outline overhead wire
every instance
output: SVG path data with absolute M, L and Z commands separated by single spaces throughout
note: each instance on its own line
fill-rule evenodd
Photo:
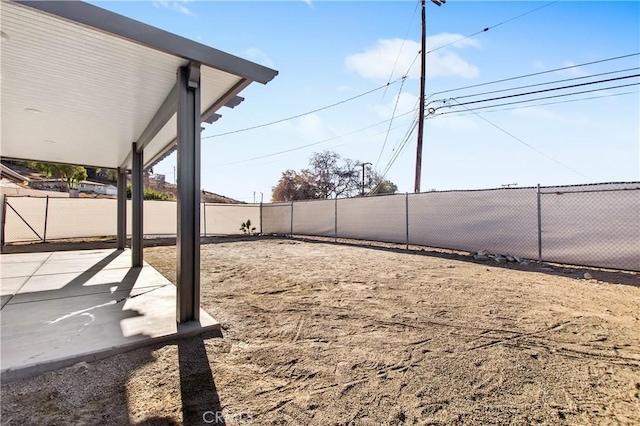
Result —
M 288 117 L 281 119 L 231 131 L 213 135 L 200 137 L 204 139 L 219 137 L 238 133 L 256 129 L 287 121 L 305 116 L 343 104 L 362 97 L 404 80 L 407 76 L 403 76 L 391 82 L 387 83 L 378 87 L 352 97 L 342 100 L 338 102 Z
M 622 96 L 632 94 L 640 94 L 640 91 L 630 91 L 626 92 L 622 92 L 613 94 L 575 99 L 564 100 L 560 101 L 542 103 L 538 104 L 504 108 L 489 109 L 482 112 L 485 113 L 514 110 L 531 108 L 535 107 L 552 105 L 577 102 L 611 97 Z M 452 117 L 472 114 L 473 111 L 477 109 L 483 109 L 487 107 L 480 108 L 470 108 L 469 111 L 452 111 L 439 114 L 428 118 L 429 119 L 435 119 L 443 115 L 451 115 Z M 532 99 L 534 100 L 520 101 L 516 103 L 522 103 L 535 101 L 540 99 Z M 488 108 L 500 106 L 496 105 L 495 106 L 491 106 Z M 598 89 L 593 91 L 599 91 Z
M 274 156 L 298 150 L 306 148 L 324 143 L 357 133 L 390 121 L 389 119 L 377 123 L 340 135 L 329 138 L 323 140 L 300 146 L 264 155 L 232 162 L 214 165 L 211 167 L 218 167 L 230 165 L 238 164 L 246 162 Z M 414 112 L 414 110 L 412 110 L 399 115 L 395 118 L 398 118 L 407 115 Z
M 508 102 L 492 105 L 477 107 L 472 108 L 471 110 L 477 110 L 517 104 L 531 102 L 539 100 L 559 98 L 562 97 L 573 96 L 581 94 L 589 93 L 619 88 L 635 86 L 640 85 L 640 83 L 631 83 L 629 84 L 619 85 L 602 88 L 593 89 L 562 94 L 539 97 L 533 99 L 518 101 Z M 460 103 L 454 98 L 449 99 L 453 101 L 466 108 L 469 103 Z M 441 115 L 449 114 L 455 111 L 449 111 L 438 114 Z M 435 109 L 436 111 L 449 106 L 443 106 Z M 490 101 L 488 100 L 481 100 L 479 102 Z M 513 95 L 516 96 L 521 96 L 525 94 L 521 94 L 519 95 Z
M 525 146 L 550 160 L 575 173 L 583 177 L 588 178 L 587 176 L 582 173 L 563 163 L 540 150 L 529 144 L 520 138 L 494 123 L 476 112 L 471 110 L 464 105 L 459 103 L 459 105 L 475 114 L 476 116 L 489 124 L 495 128 L 506 134 L 512 138 Z M 453 99 L 454 103 L 458 100 Z
M 479 87 L 525 78 L 546 74 L 554 72 L 560 71 L 602 63 L 631 57 L 640 55 L 640 51 L 636 53 L 628 54 L 604 59 L 558 68 L 532 73 L 490 81 L 488 82 L 471 85 L 454 88 L 436 92 L 429 94 L 429 98 L 439 94 Z
M 401 46 L 396 57 L 394 64 L 388 78 L 389 83 L 393 77 L 393 73 L 394 73 L 397 65 L 405 43 L 410 29 L 416 14 L 420 1 L 416 1 L 416 4 L 411 18 L 404 37 L 403 37 Z M 382 95 L 381 102 L 384 98 L 386 94 L 388 85 L 384 90 Z M 408 71 L 404 75 L 408 75 Z
M 457 101 L 458 97 L 450 99 L 455 99 L 457 103 L 461 106 L 498 100 L 507 99 L 515 97 L 525 96 L 553 91 L 586 86 L 590 85 L 622 80 L 632 78 L 640 77 L 640 74 L 633 74 L 635 75 L 630 75 L 606 79 L 564 86 L 533 91 L 490 98 L 465 102 L 461 103 Z M 625 87 L 626 85 L 621 86 L 615 86 L 618 87 Z M 597 90 L 605 90 L 605 88 Z M 574 92 L 577 93 L 584 93 L 582 92 Z
M 556 0 L 539 7 L 503 21 L 488 27 L 483 28 L 483 29 L 453 41 L 439 46 L 433 49 L 426 52 L 428 54 L 464 40 L 475 36 L 482 33 L 487 32 L 492 29 L 535 12 L 559 2 L 559 0 Z
M 480 96 L 489 94 L 505 92 L 522 89 L 542 86 L 564 82 L 571 81 L 582 80 L 590 78 L 597 77 L 605 75 L 617 74 L 618 73 L 632 71 L 640 69 L 640 67 L 635 67 L 618 70 L 600 73 L 583 76 L 540 83 L 497 90 L 484 92 L 461 96 L 455 96 L 459 100 L 465 98 Z
M 400 84 L 400 88 L 397 96 L 389 123 L 388 130 L 384 140 L 383 144 L 376 161 L 374 167 L 375 168 L 380 160 L 388 139 L 395 116 L 402 91 L 403 87 L 404 81 Z

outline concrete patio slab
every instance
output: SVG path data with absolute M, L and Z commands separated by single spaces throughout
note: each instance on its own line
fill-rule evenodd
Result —
M 3 263 L 1 268 L 0 275 L 3 281 L 8 278 L 24 277 L 28 277 L 32 275 L 41 267 L 42 263 L 41 261 L 33 262 L 25 261 L 23 262 L 13 262 L 5 264 Z
M 219 329 L 219 324 L 201 309 L 199 322 L 178 326 L 176 322 L 176 287 L 148 264 L 140 268 L 130 268 L 130 251 L 95 250 L 48 254 L 37 253 L 30 258 L 25 254 L 0 256 L 3 273 L 1 285 L 2 296 L 1 321 L 1 378 L 3 382 L 18 380 L 85 361 L 92 361 L 150 344 Z M 30 276 L 4 278 L 5 266 L 30 264 L 26 271 L 32 271 Z M 41 274 L 42 269 L 49 273 Z

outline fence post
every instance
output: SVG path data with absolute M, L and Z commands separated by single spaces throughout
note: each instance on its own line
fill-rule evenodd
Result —
M 538 263 L 541 264 L 542 262 L 542 234 L 541 211 L 541 198 L 540 183 L 537 186 L 537 214 L 538 236 Z
M 338 224 L 338 215 L 337 217 L 338 211 L 338 200 L 336 196 L 334 204 L 334 242 L 338 243 L 337 242 L 338 228 L 337 230 Z
M 2 205 L 0 210 L 1 214 L 0 223 L 1 221 L 0 228 L 0 246 L 4 246 L 5 244 L 5 238 L 6 206 L 6 194 L 2 193 L 3 194 L 0 194 L 1 203 Z
M 46 242 L 47 229 L 48 217 L 49 197 L 49 195 L 46 196 L 45 209 L 44 223 L 43 238 L 43 242 Z
M 408 193 L 409 192 L 405 193 L 405 212 L 406 232 L 406 250 L 410 249 L 409 248 L 409 208 L 408 197 Z
M 207 237 L 207 231 L 206 212 L 206 201 L 203 201 L 203 220 L 204 232 L 204 236 Z
M 290 225 L 290 237 L 293 237 L 293 225 L 294 221 L 293 217 L 294 213 L 294 202 L 292 199 L 291 205 L 291 209 L 290 220 L 291 218 Z
M 261 198 L 259 209 L 259 223 L 260 235 L 264 234 L 263 233 L 263 201 Z

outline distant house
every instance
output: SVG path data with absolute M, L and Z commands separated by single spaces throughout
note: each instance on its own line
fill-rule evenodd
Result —
M 84 181 L 77 184 L 77 189 L 81 192 L 93 193 L 105 195 L 117 195 L 117 189 L 114 185 L 109 185 L 97 182 Z

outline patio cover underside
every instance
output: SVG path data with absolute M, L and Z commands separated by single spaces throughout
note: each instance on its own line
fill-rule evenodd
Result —
M 169 98 L 176 83 L 176 71 L 192 62 L 200 65 L 200 87 L 202 119 L 207 122 L 217 119 L 216 111 L 224 105 L 235 106 L 243 99 L 235 96 L 253 81 L 267 83 L 277 73 L 267 68 L 82 2 L 1 1 L 2 52 L 2 157 L 64 163 L 109 168 L 131 168 L 131 144 L 144 137 L 144 167 L 149 166 L 175 145 L 177 133 L 175 106 L 177 98 Z

